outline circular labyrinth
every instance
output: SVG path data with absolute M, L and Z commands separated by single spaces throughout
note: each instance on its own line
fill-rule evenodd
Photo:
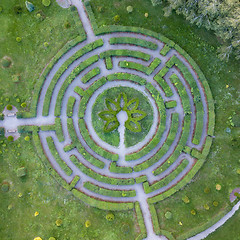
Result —
M 177 45 L 163 37 L 156 34 L 149 36 L 130 32 L 110 33 L 96 37 L 94 42 L 82 42 L 71 48 L 52 68 L 48 73 L 41 88 L 37 109 L 37 116 L 49 120 L 51 124 L 42 126 L 35 140 L 37 145 L 41 144 L 55 174 L 66 188 L 70 190 L 78 197 L 89 204 L 103 209 L 120 210 L 133 208 L 143 195 L 149 204 L 160 201 L 176 192 L 190 181 L 203 164 L 211 145 L 214 126 L 214 113 L 212 96 L 206 80 L 194 61 Z

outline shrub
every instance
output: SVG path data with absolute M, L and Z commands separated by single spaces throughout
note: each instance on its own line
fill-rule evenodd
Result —
M 20 37 L 16 37 L 16 41 L 19 42 L 23 41 L 22 40 L 22 38 Z
M 133 7 L 132 6 L 128 6 L 127 8 L 127 12 L 130 13 L 133 11 Z
M 220 191 L 221 189 L 221 185 L 220 184 L 216 184 L 216 190 Z
M 65 21 L 64 28 L 67 29 L 71 27 L 71 24 L 67 21 L 66 23 Z
M 57 227 L 60 227 L 61 226 L 63 222 L 62 219 L 57 219 L 55 223 Z
M 17 171 L 17 177 L 22 177 L 26 176 L 27 172 L 26 173 L 26 168 L 24 167 L 20 167 L 22 168 L 18 168 Z
M 204 204 L 204 208 L 207 210 L 211 209 L 210 208 L 208 204 Z
M 50 6 L 51 2 L 50 0 L 42 0 L 42 4 L 46 7 Z
M 12 76 L 12 81 L 16 83 L 18 83 L 20 81 L 21 77 L 21 75 L 20 74 L 16 74 Z
M 206 187 L 204 190 L 204 192 L 207 194 L 211 192 L 209 191 L 211 191 L 209 187 Z
M 115 217 L 113 213 L 109 213 L 106 215 L 106 219 L 109 221 L 113 221 Z
M 196 211 L 193 209 L 192 208 L 191 213 L 192 215 L 196 215 Z
M 3 58 L 1 62 L 3 68 L 6 68 L 10 67 L 12 63 L 10 59 L 8 58 Z
M 240 174 L 240 168 L 238 169 L 237 170 L 237 174 Z
M 1 191 L 4 192 L 8 192 L 10 187 L 10 184 L 7 182 L 3 182 L 1 187 Z
M 190 203 L 190 201 L 188 197 L 186 196 L 185 195 L 182 199 L 183 202 L 186 203 Z
M 25 108 L 27 105 L 24 101 L 21 105 L 21 107 Z
M 30 12 L 34 11 L 35 7 L 34 6 L 31 2 L 26 1 L 25 4 L 28 11 Z
M 115 15 L 114 18 L 114 22 L 116 22 L 116 23 L 120 21 L 120 16 L 119 15 Z
M 56 240 L 56 238 L 55 237 L 51 237 L 47 240 Z
M 13 109 L 12 105 L 7 105 L 6 109 L 7 107 L 7 111 L 8 109 L 9 111 Z
M 150 14 L 146 13 L 144 15 L 147 19 L 149 15 Z
M 29 141 L 30 139 L 29 135 L 28 137 L 27 135 L 24 139 L 25 141 Z
M 71 11 L 75 11 L 76 9 L 76 8 L 73 4 L 70 8 Z
M 16 7 L 15 5 L 13 9 L 15 14 L 21 14 L 23 10 L 22 11 L 22 7 L 17 5 Z
M 169 211 L 168 210 L 165 214 L 165 218 L 167 219 L 171 219 L 172 217 L 172 213 Z
M 213 201 L 213 206 L 217 207 L 219 204 L 217 201 Z
M 7 138 L 9 142 L 11 142 L 15 139 L 14 138 L 13 136 L 8 136 L 8 138 Z
M 38 20 L 43 21 L 46 17 L 42 10 L 39 10 L 36 14 L 37 19 L 40 19 Z
M 44 47 L 48 47 L 49 45 L 49 43 L 48 42 L 44 42 Z
M 3 7 L 1 5 L 0 7 L 0 13 L 4 12 L 3 11 Z
M 87 220 L 85 223 L 85 227 L 87 228 L 91 226 L 91 224 L 90 220 Z

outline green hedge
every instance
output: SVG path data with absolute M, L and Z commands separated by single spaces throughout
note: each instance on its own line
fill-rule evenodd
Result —
M 165 104 L 166 108 L 171 109 L 169 108 L 173 108 L 177 106 L 177 102 L 175 101 L 168 101 L 170 102 L 165 102 Z
M 164 144 L 163 145 L 157 152 L 154 156 L 142 163 L 137 165 L 134 167 L 134 171 L 138 172 L 148 168 L 157 162 L 166 154 L 169 148 L 172 144 L 176 136 L 178 129 L 179 122 L 178 117 L 178 113 L 173 113 L 172 116 L 171 126 L 170 131 Z M 157 136 L 156 140 L 156 144 L 161 140 Z M 146 154 L 150 151 L 148 151 L 144 154 Z M 151 141 L 155 141 L 155 139 L 154 139 Z
M 164 178 L 151 185 L 148 184 L 148 182 L 145 182 L 143 183 L 144 189 L 147 194 L 154 191 L 159 189 L 165 186 L 166 186 L 172 181 L 187 167 L 189 163 L 188 160 L 184 159 L 180 164 L 174 171 L 169 174 Z
M 43 116 L 47 116 L 49 111 L 49 108 L 53 90 L 54 90 L 54 88 L 59 79 L 69 66 L 75 61 L 84 55 L 103 45 L 103 43 L 102 39 L 100 39 L 92 43 L 86 45 L 65 61 L 64 63 L 59 69 L 54 76 L 47 90 L 44 102 L 43 111 Z M 47 75 L 44 75 L 44 79 L 41 81 L 44 81 Z
M 73 194 L 87 204 L 91 206 L 96 207 L 100 209 L 106 210 L 117 211 L 129 210 L 134 208 L 134 203 L 130 202 L 122 203 L 124 202 L 114 202 L 102 201 L 99 199 L 94 198 L 87 195 L 75 189 L 73 189 L 72 192 Z
M 123 179 L 117 178 L 113 178 L 102 175 L 95 172 L 91 169 L 87 167 L 78 160 L 76 156 L 72 155 L 70 158 L 72 162 L 76 167 L 80 169 L 81 172 L 96 180 L 100 182 L 102 182 L 113 185 L 132 185 L 135 183 L 133 178 Z
M 99 155 L 106 159 L 108 159 L 112 161 L 117 161 L 119 157 L 117 154 L 112 154 L 114 153 L 109 152 L 96 144 L 92 139 L 86 127 L 85 122 L 83 119 L 79 119 L 79 126 L 80 132 L 83 138 L 86 142 L 87 144 L 90 148 L 91 149 Z
M 146 84 L 146 80 L 145 79 L 140 77 L 137 75 L 126 73 L 118 72 L 120 73 L 116 73 L 108 75 L 107 78 L 108 81 L 121 80 L 127 80 L 135 82 L 141 85 L 145 85 Z
M 71 135 L 72 145 L 69 145 L 64 148 L 64 151 L 69 151 L 75 147 L 76 147 L 80 154 L 88 161 L 95 166 L 102 169 L 105 165 L 103 162 L 98 159 L 97 159 L 88 152 L 86 150 L 82 145 L 76 134 L 73 124 L 73 122 L 72 118 L 68 118 L 67 120 L 67 124 L 70 137 Z
M 53 67 L 62 56 L 71 49 L 78 44 L 84 41 L 86 38 L 85 33 L 84 36 L 79 36 L 72 40 L 66 43 L 63 48 L 59 50 L 55 56 L 53 57 L 51 61 L 47 66 L 37 81 L 37 82 L 34 88 L 35 89 L 34 92 L 33 96 L 31 100 L 31 104 L 30 113 L 23 117 L 36 117 L 37 105 L 39 99 L 40 93 L 42 89 L 43 84 L 47 76 Z
M 193 157 L 198 159 L 205 158 L 206 158 L 210 150 L 210 148 L 212 144 L 212 137 L 207 136 L 206 139 L 204 146 L 201 152 L 196 149 L 193 148 L 191 151 L 191 156 L 193 156 Z
M 63 142 L 65 138 L 64 137 L 62 127 L 61 119 L 56 117 L 55 120 L 55 128 L 56 134 L 58 138 L 59 141 L 62 142 Z
M 149 91 L 154 99 L 157 105 L 161 116 L 160 119 L 160 128 L 159 126 L 155 135 L 151 141 L 145 146 L 140 150 L 138 152 L 127 155 L 126 155 L 125 159 L 126 161 L 130 161 L 138 159 L 150 152 L 159 142 L 165 129 L 166 123 L 166 110 L 164 105 L 163 100 L 157 90 L 153 87 L 151 83 L 147 83 L 146 86 L 146 87 Z M 136 166 L 136 169 L 133 170 L 135 171 L 137 169 L 141 169 L 141 166 L 140 168 Z M 144 164 L 147 168 L 148 163 Z
M 113 64 L 112 59 L 111 57 L 107 57 L 106 59 L 105 57 L 105 61 L 106 67 L 109 71 L 110 70 L 113 68 Z
M 103 59 L 110 57 L 131 57 L 144 60 L 145 61 L 149 61 L 151 57 L 150 55 L 143 52 L 139 51 L 124 49 L 119 49 L 117 50 L 109 50 L 100 53 L 100 58 Z
M 139 46 L 153 50 L 156 50 L 158 47 L 158 45 L 152 42 L 142 39 L 130 37 L 112 37 L 114 38 L 110 38 L 109 42 L 111 45 L 116 44 L 129 44 Z
M 135 202 L 135 209 L 137 217 L 138 223 L 141 233 L 141 234 L 145 234 L 143 235 L 147 234 L 146 228 L 145 225 L 143 216 L 139 202 Z
M 75 92 L 80 96 L 82 96 L 80 97 L 84 96 L 85 92 L 83 89 L 78 86 L 76 86 L 74 90 L 74 92 Z
M 99 74 L 101 73 L 99 72 L 101 72 L 99 67 L 95 68 L 91 70 L 81 78 L 81 81 L 84 83 L 86 83 L 91 80 L 91 79 Z
M 104 196 L 117 197 L 115 198 L 126 197 L 134 197 L 136 196 L 136 192 L 133 190 L 121 191 L 123 190 L 114 190 L 100 187 L 95 185 L 90 182 L 85 182 L 84 185 L 84 187 L 90 191 L 95 192 L 93 193 L 99 194 Z
M 149 208 L 151 215 L 153 226 L 154 232 L 158 235 L 160 234 L 160 230 L 159 223 L 155 207 L 154 208 L 154 204 L 149 204 Z
M 168 55 L 166 54 L 171 50 L 171 46 L 170 48 L 166 43 L 163 48 L 160 50 L 160 54 L 164 56 Z
M 154 77 L 153 79 L 156 81 L 164 92 L 167 97 L 171 97 L 173 94 L 173 93 L 170 87 L 165 80 L 161 75 L 165 72 L 162 72 L 166 70 L 162 70 L 162 71 L 161 73 L 161 69 Z
M 71 169 L 61 157 L 60 157 L 53 140 L 52 137 L 48 137 L 46 138 L 48 145 L 48 146 L 54 158 L 59 166 L 65 173 L 66 174 L 69 176 L 72 174 L 72 170 Z
M 148 179 L 146 175 L 141 175 L 143 176 L 137 177 L 135 179 L 136 183 L 141 183 L 147 181 Z
M 117 166 L 117 163 L 115 162 L 113 162 L 111 163 L 109 168 L 110 172 L 119 173 L 126 173 L 126 174 L 134 172 L 132 171 L 134 170 L 130 167 L 123 167 Z
M 67 78 L 62 85 L 60 90 L 59 91 L 57 98 L 55 109 L 55 116 L 60 116 L 61 112 L 61 107 L 62 99 L 68 87 L 72 82 L 80 73 L 82 71 L 93 64 L 99 60 L 99 59 L 98 55 L 95 55 L 80 63 L 79 66 L 74 69 Z
M 70 96 L 68 100 L 67 107 L 67 116 L 70 117 L 73 115 L 73 109 L 76 101 L 75 97 L 71 96 Z
M 134 70 L 142 72 L 146 74 L 147 75 L 153 74 L 151 73 L 158 67 L 161 62 L 161 60 L 157 58 L 155 58 L 150 64 L 149 66 L 145 66 L 141 64 L 135 62 L 125 61 L 127 60 L 121 61 L 119 62 L 119 66 L 123 68 L 134 69 Z

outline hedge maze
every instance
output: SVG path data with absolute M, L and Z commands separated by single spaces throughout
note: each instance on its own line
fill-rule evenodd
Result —
M 154 231 L 157 235 L 161 233 L 155 211 L 154 203 L 172 195 L 190 181 L 203 164 L 211 145 L 214 126 L 214 109 L 212 96 L 205 77 L 192 59 L 178 46 L 166 38 L 152 32 L 134 28 L 116 28 L 116 33 L 110 28 L 102 28 L 93 42 L 87 43 L 73 40 L 74 44 L 68 45 L 68 50 L 73 52 L 67 58 L 64 50 L 62 60 L 57 62 L 59 66 L 55 69 L 56 59 L 48 65 L 52 68 L 40 79 L 36 90 L 38 102 L 33 101 L 32 109 L 37 118 L 54 119 L 50 124 L 45 124 L 32 128 L 33 136 L 37 151 L 46 157 L 49 168 L 60 183 L 86 203 L 96 207 L 108 210 L 126 210 L 135 208 L 141 231 L 140 240 L 147 235 L 139 194 L 142 190 L 149 207 Z M 118 88 L 125 89 L 125 93 L 132 104 L 131 108 L 136 108 L 136 118 L 141 119 L 137 114 L 145 106 L 151 106 L 148 113 L 153 125 L 146 128 L 143 119 L 138 122 L 141 126 L 142 136 L 141 141 L 130 147 L 121 142 L 121 133 L 119 129 L 109 132 L 103 132 L 104 118 L 93 117 L 93 108 L 98 102 L 98 98 L 104 91 L 113 90 L 113 94 L 110 103 L 100 104 L 99 108 L 113 109 L 111 113 L 115 114 L 114 106 L 117 100 L 118 95 L 114 95 Z M 125 128 L 125 137 L 139 138 L 136 131 L 128 133 Z M 134 92 L 139 92 L 137 108 Z M 105 137 L 112 140 L 108 143 L 104 142 Z M 145 105 L 147 100 L 149 105 Z

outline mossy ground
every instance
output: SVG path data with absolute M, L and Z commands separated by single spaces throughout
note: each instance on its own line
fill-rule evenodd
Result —
M 227 64 L 217 59 L 217 47 L 220 46 L 218 39 L 210 32 L 191 25 L 181 16 L 174 14 L 167 18 L 163 16 L 162 6 L 152 7 L 149 0 L 92 0 L 91 3 L 99 25 L 105 25 L 114 24 L 114 16 L 119 14 L 120 20 L 118 24 L 143 27 L 161 33 L 178 44 L 192 56 L 207 78 L 215 100 L 216 123 L 215 136 L 211 150 L 206 162 L 191 184 L 178 193 L 156 205 L 161 227 L 166 230 L 172 231 L 174 236 L 178 236 L 194 227 L 208 221 L 226 206 L 230 206 L 229 199 L 229 194 L 234 187 L 239 187 L 239 176 L 236 170 L 240 168 L 239 121 L 239 107 L 240 77 L 239 62 L 231 59 Z M 25 143 L 24 136 L 15 142 L 1 142 L 0 149 L 0 164 L 1 170 L 0 179 L 1 183 L 6 180 L 11 183 L 9 192 L 1 192 L 0 197 L 1 206 L 0 211 L 1 220 L 0 231 L 0 239 L 32 239 L 37 236 L 47 239 L 52 236 L 58 239 L 106 239 L 133 239 L 136 235 L 136 221 L 132 211 L 115 213 L 115 218 L 113 222 L 108 222 L 105 217 L 108 212 L 86 206 L 57 184 L 48 173 L 36 154 L 31 141 Z M 81 25 L 75 13 L 60 8 L 53 1 L 49 8 L 44 8 L 40 2 L 33 1 L 37 8 L 45 13 L 46 17 L 42 22 L 35 18 L 36 12 L 31 13 L 27 12 L 24 6 L 24 1 L 4 1 L 0 2 L 4 10 L 0 15 L 1 29 L 0 38 L 1 50 L 0 57 L 9 56 L 14 64 L 9 68 L 0 70 L 0 80 L 1 110 L 8 104 L 12 104 L 20 108 L 22 102 L 30 103 L 34 85 L 44 67 L 54 55 L 66 42 L 82 32 Z M 238 226 L 239 212 L 232 218 L 225 225 L 206 239 L 212 240 L 236 240 L 240 234 Z M 23 166 L 27 168 L 27 176 L 23 178 L 16 178 L 16 169 Z M 13 5 L 21 5 L 24 10 L 22 15 L 14 15 L 13 10 Z M 173 213 L 172 219 L 168 220 L 163 217 L 164 213 L 169 210 Z M 181 199 L 186 195 L 190 198 L 190 204 L 185 204 Z M 63 226 L 57 227 L 55 222 L 60 217 L 63 221 Z M 133 6 L 133 12 L 128 14 L 126 8 L 129 4 Z M 93 224 L 88 228 L 84 226 L 86 220 L 90 220 Z M 63 28 L 66 21 L 71 22 L 71 28 Z M 215 187 L 219 183 L 223 188 L 218 192 Z M 207 195 L 203 190 L 207 187 L 212 190 Z M 218 201 L 219 205 L 215 208 L 212 204 L 213 201 Z M 194 216 L 190 214 L 193 208 L 198 213 Z M 210 210 L 204 209 L 204 204 L 209 204 Z M 15 41 L 18 36 L 22 38 L 21 42 Z M 48 48 L 44 46 L 44 42 L 49 42 Z M 229 133 L 225 132 L 228 127 L 232 131 Z M 38 216 L 33 216 L 36 211 L 40 212 Z M 148 18 L 144 17 L 145 12 L 149 14 Z M 180 220 L 183 225 L 178 225 Z M 124 226 L 124 232 L 120 226 Z

